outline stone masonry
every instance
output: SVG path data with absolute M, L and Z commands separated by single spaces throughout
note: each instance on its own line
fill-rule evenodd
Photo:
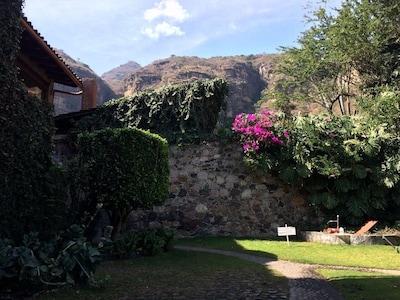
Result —
M 137 211 L 131 214 L 126 226 L 125 231 L 147 228 L 155 228 L 161 225 L 167 228 L 174 228 L 180 237 L 200 236 L 269 237 L 277 235 L 276 228 L 283 225 L 293 226 L 319 225 L 323 220 L 314 216 L 304 198 L 293 189 L 282 182 L 270 176 L 253 171 L 246 166 L 243 161 L 243 152 L 240 145 L 235 143 L 223 144 L 215 141 L 201 145 L 184 146 L 180 147 L 170 146 L 170 195 L 164 204 L 145 211 Z
M 269 175 L 253 171 L 243 162 L 243 150 L 238 143 L 223 143 L 215 141 L 200 145 L 182 146 L 170 146 L 169 154 L 170 164 L 170 193 L 169 197 L 162 206 L 156 206 L 151 209 L 132 212 L 124 229 L 125 232 L 161 226 L 175 229 L 179 237 L 202 236 L 228 236 L 261 238 L 266 237 L 277 237 L 277 226 L 295 226 L 299 229 L 318 228 L 323 222 L 323 218 L 315 216 L 304 197 L 291 187 Z M 54 139 L 56 147 L 54 160 L 60 163 L 66 162 L 72 158 L 73 154 L 69 151 L 66 136 L 58 136 Z M 107 221 L 103 219 L 102 223 L 98 229 L 100 234 L 107 225 Z

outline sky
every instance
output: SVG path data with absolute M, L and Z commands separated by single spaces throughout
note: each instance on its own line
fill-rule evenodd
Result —
M 168 58 L 172 55 L 181 56 L 197 56 L 203 58 L 218 56 L 224 56 L 278 53 L 279 46 L 294 46 L 301 33 L 306 30 L 305 15 L 309 10 L 309 5 L 315 7 L 321 0 L 170 0 L 25 0 L 23 12 L 32 25 L 52 48 L 62 50 L 74 59 L 87 64 L 96 74 L 100 75 L 129 61 L 135 61 L 144 67 L 156 60 Z M 328 0 L 328 7 L 339 7 L 341 0 Z

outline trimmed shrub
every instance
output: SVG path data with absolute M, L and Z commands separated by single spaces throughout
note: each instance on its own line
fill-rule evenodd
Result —
M 79 151 L 77 159 L 80 172 L 79 177 L 81 188 L 86 194 L 86 210 L 92 215 L 97 207 L 101 207 L 108 213 L 113 230 L 112 235 L 113 239 L 119 236 L 122 227 L 131 211 L 140 208 L 145 208 L 155 205 L 161 205 L 169 196 L 169 172 L 168 145 L 166 140 L 155 134 L 135 128 L 122 128 L 112 129 L 108 128 L 90 133 L 86 132 L 79 135 L 78 140 Z

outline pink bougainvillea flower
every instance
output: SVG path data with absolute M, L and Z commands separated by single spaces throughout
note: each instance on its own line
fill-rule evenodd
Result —
M 271 139 L 273 143 L 281 145 L 282 144 L 284 143 L 276 137 L 272 137 Z
M 255 121 L 257 118 L 258 117 L 254 114 L 250 114 L 247 116 L 247 120 L 250 121 Z

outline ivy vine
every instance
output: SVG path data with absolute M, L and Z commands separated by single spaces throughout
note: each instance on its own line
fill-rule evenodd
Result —
M 135 127 L 147 130 L 160 135 L 167 139 L 169 143 L 175 143 L 183 141 L 188 142 L 192 142 L 199 141 L 212 133 L 216 126 L 219 119 L 220 112 L 225 109 L 229 88 L 226 80 L 219 78 L 215 78 L 188 83 L 166 86 L 153 91 L 143 92 L 130 97 L 110 100 L 101 106 L 90 116 L 83 119 L 76 124 L 75 130 L 79 132 L 96 130 L 109 127 L 115 128 L 128 127 Z

